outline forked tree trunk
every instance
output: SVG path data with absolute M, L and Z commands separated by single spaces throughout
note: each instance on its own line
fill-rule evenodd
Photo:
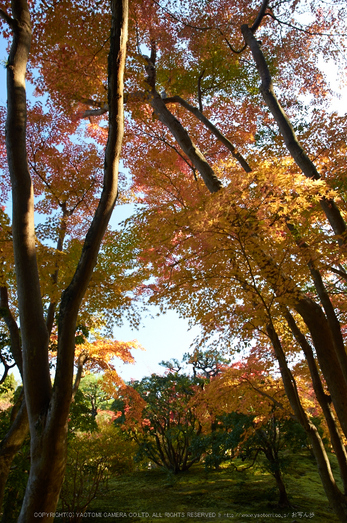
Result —
M 293 307 L 302 318 L 310 332 L 317 356 L 318 362 L 328 387 L 337 416 L 344 434 L 347 438 L 347 382 L 341 367 L 334 339 L 329 322 L 320 306 L 313 300 L 301 292 L 292 279 L 287 275 L 282 273 L 280 269 L 271 257 L 265 253 L 262 247 L 257 242 L 250 246 L 257 255 L 257 263 L 263 277 L 272 288 L 275 294 L 280 296 L 285 292 Z
M 29 10 L 26 0 L 12 0 L 12 18 L 1 10 L 1 16 L 9 25 L 13 33 L 13 39 L 7 69 L 8 108 L 6 126 L 6 143 L 9 169 L 11 178 L 13 211 L 12 227 L 23 357 L 23 380 L 31 437 L 31 469 L 19 519 L 20 523 L 35 523 L 41 513 L 40 521 L 53 521 L 65 470 L 66 458 L 67 424 L 69 408 L 73 392 L 72 388 L 76 321 L 79 308 L 92 274 L 103 237 L 117 198 L 118 167 L 123 133 L 123 78 L 126 48 L 128 4 L 127 0 L 111 0 L 112 17 L 108 76 L 109 134 L 105 153 L 104 184 L 99 204 L 83 246 L 81 257 L 70 285 L 63 294 L 59 312 L 57 365 L 53 390 L 51 384 L 48 356 L 49 335 L 44 317 L 36 256 L 33 189 L 26 155 L 26 104 L 25 75 L 31 40 L 31 28 Z
M 284 314 L 288 324 L 295 338 L 303 350 L 311 376 L 313 388 L 317 399 L 320 405 L 327 424 L 331 441 L 339 466 L 341 479 L 342 479 L 344 487 L 344 494 L 347 495 L 347 455 L 343 440 L 332 409 L 330 399 L 325 393 L 317 367 L 312 348 L 299 328 L 291 314 L 287 310 Z

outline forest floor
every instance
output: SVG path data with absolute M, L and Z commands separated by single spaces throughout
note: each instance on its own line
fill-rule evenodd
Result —
M 106 522 L 159 523 L 191 523 L 204 521 L 220 523 L 230 522 L 239 523 L 250 521 L 257 523 L 269 523 L 281 521 L 288 523 L 310 522 L 319 523 L 335 523 L 339 521 L 330 508 L 323 489 L 315 462 L 308 452 L 302 452 L 295 455 L 285 474 L 284 479 L 291 504 L 291 508 L 279 508 L 278 503 L 278 493 L 274 478 L 259 465 L 248 470 L 238 471 L 232 467 L 225 465 L 218 471 L 206 472 L 202 464 L 198 464 L 186 472 L 176 475 L 169 474 L 161 469 L 139 470 L 131 474 L 125 475 L 111 481 L 109 492 L 101 498 L 93 500 L 81 521 L 92 523 Z M 333 455 L 332 463 L 333 469 L 337 466 Z M 63 521 L 60 516 L 54 521 Z M 240 460 L 238 465 L 244 465 Z

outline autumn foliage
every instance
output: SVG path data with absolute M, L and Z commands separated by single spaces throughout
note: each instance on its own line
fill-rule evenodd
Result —
M 337 0 L 328 5 L 322 1 L 251 2 L 146 0 L 132 3 L 123 2 L 58 2 L 2 1 L 0 12 L 4 35 L 12 45 L 8 63 L 8 102 L 0 117 L 6 126 L 6 145 L 1 143 L 0 158 L 3 173 L 1 206 L 5 204 L 7 192 L 12 191 L 13 221 L 0 209 L 1 316 L 10 337 L 13 359 L 22 373 L 26 399 L 17 421 L 22 436 L 30 425 L 32 448 L 32 469 L 20 521 L 31 521 L 33 510 L 54 512 L 63 478 L 68 410 L 79 378 L 74 379 L 74 364 L 100 368 L 118 385 L 111 359 L 115 356 L 128 360 L 130 344 L 115 343 L 109 335 L 114 323 L 126 316 L 137 326 L 136 301 L 172 308 L 203 329 L 197 347 L 213 346 L 234 352 L 254 345 L 258 361 L 272 360 L 273 370 L 264 377 L 263 397 L 270 389 L 279 403 L 297 419 L 311 444 L 328 498 L 340 520 L 346 522 L 347 460 L 343 437 L 347 437 L 347 359 L 345 347 L 346 217 L 345 153 L 346 115 L 333 113 L 329 107 L 333 92 L 318 60 L 332 60 L 343 77 L 346 51 L 346 10 L 344 2 Z M 309 383 L 324 418 L 343 483 L 343 492 L 337 487 L 321 437 L 310 416 L 309 400 L 300 382 Z M 138 204 L 121 231 L 107 231 L 108 223 L 118 197 Z M 42 100 L 29 105 L 25 98 L 25 74 Z M 79 325 L 94 334 L 81 345 L 76 344 Z M 49 349 L 53 347 L 56 367 L 53 389 L 49 366 Z M 247 366 L 238 377 L 244 400 L 250 401 L 240 375 L 252 377 Z M 120 158 L 131 174 L 128 180 L 117 172 Z M 42 450 L 52 469 L 43 471 Z M 271 418 L 269 401 L 260 417 Z M 5 470 L 12 458 L 3 456 Z M 41 216 L 35 227 L 34 210 Z

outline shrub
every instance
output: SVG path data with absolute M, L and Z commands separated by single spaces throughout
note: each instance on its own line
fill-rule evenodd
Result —
M 134 467 L 133 456 L 135 452 L 133 443 L 125 440 L 120 431 L 107 420 L 103 420 L 99 425 L 99 430 L 92 433 L 78 432 L 69 442 L 67 467 L 65 478 L 60 497 L 62 510 L 74 514 L 67 520 L 76 523 L 83 519 L 82 515 L 94 498 L 106 495 L 110 490 L 109 479 L 115 476 L 132 471 Z

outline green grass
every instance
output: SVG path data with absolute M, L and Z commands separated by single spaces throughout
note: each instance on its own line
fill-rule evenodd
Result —
M 226 466 L 219 471 L 205 472 L 203 465 L 197 465 L 185 473 L 173 476 L 160 469 L 139 471 L 117 478 L 111 482 L 112 491 L 102 499 L 95 499 L 88 509 L 93 515 L 83 517 L 83 522 L 96 523 L 110 521 L 154 523 L 213 521 L 238 523 L 249 521 L 260 523 L 269 523 L 281 521 L 289 523 L 295 522 L 334 523 L 338 521 L 330 508 L 322 487 L 315 462 L 307 452 L 297 454 L 284 478 L 292 508 L 283 510 L 277 506 L 278 495 L 274 478 L 259 467 L 240 472 Z M 97 517 L 100 512 L 103 517 Z M 55 521 L 62 521 L 61 517 Z

